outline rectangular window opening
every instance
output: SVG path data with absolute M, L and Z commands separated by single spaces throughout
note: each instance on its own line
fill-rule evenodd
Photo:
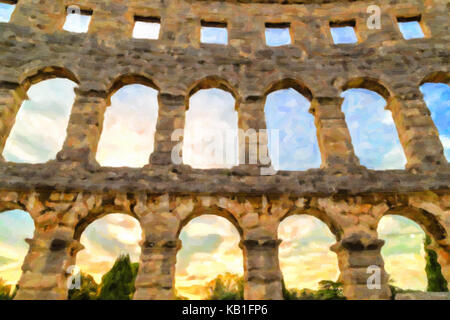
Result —
M 0 22 L 2 22 L 6 23 L 10 22 L 11 17 L 16 7 L 17 1 L 18 0 L 0 0 Z
M 140 39 L 150 39 L 154 40 L 159 39 L 160 32 L 161 20 L 159 17 L 154 17 L 134 16 L 135 23 L 133 33 L 133 38 Z
M 356 20 L 350 20 L 346 21 L 330 21 L 330 30 L 333 40 L 334 44 L 353 44 L 359 42 L 355 30 L 356 24 Z
M 407 17 L 397 17 L 397 20 L 400 32 L 402 33 L 402 35 L 406 40 L 420 38 L 424 38 L 425 36 L 422 29 L 421 22 L 421 15 L 417 16 Z
M 82 9 L 79 7 L 74 5 L 72 6 L 68 6 L 66 10 L 67 14 L 65 23 L 63 29 L 70 32 L 81 33 L 85 33 L 88 31 L 92 16 L 94 10 L 86 9 Z
M 228 39 L 227 24 L 224 22 L 213 22 L 201 20 L 201 37 L 200 39 L 201 43 L 213 44 L 217 44 L 228 45 Z
M 278 46 L 288 45 L 292 43 L 290 32 L 290 23 L 265 23 L 265 31 L 266 45 L 275 47 Z

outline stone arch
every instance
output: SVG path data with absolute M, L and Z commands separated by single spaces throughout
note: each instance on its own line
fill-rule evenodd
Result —
M 313 98 L 311 90 L 300 81 L 290 78 L 286 78 L 275 82 L 270 85 L 265 92 L 263 108 L 264 108 L 264 114 L 265 128 L 268 129 L 268 154 L 273 166 L 277 170 L 307 170 L 320 167 L 322 162 L 317 135 L 317 129 L 314 116 L 311 112 L 311 102 Z M 272 136 L 275 132 L 283 143 L 277 143 L 273 140 Z
M 421 85 L 425 83 L 443 83 L 449 85 L 450 85 L 450 72 L 441 71 L 437 71 L 429 74 L 423 78 L 419 85 Z
M 351 139 L 355 152 L 361 163 L 363 165 L 370 169 L 382 170 L 393 169 L 403 169 L 407 163 L 404 141 L 402 139 L 402 125 L 397 115 L 396 110 L 392 110 L 392 105 L 395 105 L 395 100 L 389 89 L 382 83 L 376 79 L 365 77 L 350 79 L 342 88 L 341 95 L 344 99 L 341 106 L 350 133 Z M 370 116 L 366 106 L 375 106 L 371 109 Z M 353 101 L 353 104 L 348 103 Z
M 104 166 L 123 167 L 121 166 L 134 167 L 141 167 L 148 164 L 150 156 L 155 149 L 155 135 L 158 117 L 160 109 L 159 97 L 160 93 L 159 88 L 151 78 L 140 74 L 124 74 L 115 79 L 115 80 L 109 88 L 106 97 L 106 109 L 102 117 L 101 131 L 95 156 L 97 162 Z
M 199 275 L 198 281 L 200 281 L 202 286 L 206 286 L 208 282 L 213 280 L 218 276 L 225 276 L 226 272 L 239 275 L 244 275 L 244 253 L 241 246 L 243 235 L 232 215 L 228 215 L 225 210 L 218 209 L 218 207 L 212 206 L 208 210 L 198 213 L 194 211 L 183 223 L 180 227 L 180 231 L 177 237 L 183 242 L 180 251 L 178 251 L 175 269 L 177 275 L 175 283 L 187 280 L 189 284 L 193 275 Z M 195 229 L 193 239 L 187 231 L 196 223 L 206 223 L 210 228 L 204 233 L 196 227 Z M 216 268 L 208 268 L 206 269 L 201 267 L 204 263 L 213 264 Z M 196 258 L 196 253 L 201 253 L 201 258 Z M 226 259 L 230 263 L 225 263 L 222 259 Z M 195 272 L 191 273 L 193 267 Z M 181 232 L 186 229 L 186 233 Z
M 196 206 L 192 212 L 188 216 L 181 220 L 181 222 L 177 232 L 177 238 L 178 238 L 183 228 L 191 221 L 196 218 L 200 217 L 204 215 L 212 215 L 221 217 L 225 219 L 233 225 L 236 229 L 240 235 L 242 240 L 244 232 L 243 228 L 240 224 L 239 219 L 231 212 L 216 205 L 206 206 Z
M 450 261 L 448 252 L 450 252 L 450 240 L 446 226 L 444 221 L 442 221 L 441 217 L 431 211 L 411 205 L 401 205 L 397 206 L 392 206 L 391 209 L 384 213 L 383 216 L 390 215 L 395 215 L 402 216 L 411 220 L 420 226 L 420 228 L 431 238 L 431 243 L 428 247 L 436 252 L 438 261 L 441 267 L 442 273 L 449 284 L 450 288 Z M 379 219 L 375 228 L 376 231 L 378 228 Z
M 205 77 L 194 85 L 185 98 L 186 111 L 184 117 L 184 134 L 181 153 L 184 164 L 187 164 L 195 168 L 209 169 L 216 168 L 230 168 L 238 164 L 239 153 L 238 149 L 239 143 L 239 100 L 237 92 L 226 80 L 216 77 Z
M 279 254 L 280 266 L 285 284 L 287 290 L 293 289 L 295 290 L 308 288 L 312 289 L 314 286 L 318 286 L 320 281 L 325 280 L 337 281 L 340 274 L 337 254 L 330 249 L 339 240 L 334 226 L 331 221 L 322 215 L 320 211 L 310 210 L 304 211 L 291 211 L 281 219 L 277 229 L 278 237 L 281 241 Z M 304 227 L 306 222 L 309 222 L 309 227 L 314 229 L 314 240 L 308 240 L 308 237 L 292 229 L 283 236 L 282 231 L 293 226 L 299 227 Z M 310 241 L 315 244 L 322 244 L 319 246 L 312 246 L 311 252 L 305 251 L 299 252 L 293 251 L 297 246 L 292 242 L 293 240 L 305 242 L 301 246 L 306 249 Z M 317 269 L 321 269 L 320 276 L 326 275 L 327 278 L 320 278 L 318 273 L 314 274 Z M 304 270 L 300 272 L 302 262 L 307 263 Z M 307 276 L 303 276 L 304 272 L 308 273 L 308 270 L 316 270 Z M 297 280 L 301 282 L 307 286 L 298 286 Z M 317 254 L 320 254 L 320 267 L 318 261 Z M 296 281 L 288 280 L 294 276 Z M 322 247 L 325 243 L 329 248 Z M 292 259 L 299 259 L 293 263 Z
M 268 86 L 264 93 L 265 99 L 271 93 L 279 90 L 292 88 L 302 95 L 310 101 L 312 101 L 313 97 L 313 94 L 311 90 L 301 81 L 295 79 L 289 78 L 285 78 L 280 80 L 275 81 Z
M 381 81 L 374 78 L 366 77 L 360 77 L 351 79 L 342 86 L 342 91 L 345 91 L 349 89 L 365 89 L 376 92 L 381 96 L 387 101 L 391 96 L 391 92 Z
M 25 205 L 17 199 L 13 199 L 17 196 L 15 193 L 2 193 L 4 194 L 0 194 L 0 213 L 6 211 L 14 210 L 18 210 L 27 211 L 26 205 Z
M 316 208 L 312 208 L 304 209 L 305 208 L 292 207 L 279 221 L 279 225 L 287 218 L 296 215 L 305 215 L 313 217 L 319 220 L 325 224 L 331 232 L 336 238 L 336 241 L 340 241 L 342 237 L 343 233 L 343 229 L 339 225 L 337 221 L 336 221 L 328 214 L 324 211 Z
M 130 216 L 134 218 L 140 222 L 140 218 L 131 210 L 125 206 L 121 205 L 118 205 L 114 203 L 103 203 L 100 209 L 94 210 L 89 212 L 85 217 L 81 218 L 75 226 L 74 231 L 74 239 L 78 241 L 80 240 L 82 234 L 89 225 L 98 220 L 108 215 L 117 213 L 124 214 Z
M 427 234 L 435 241 L 439 243 L 445 241 L 448 237 L 447 231 L 437 216 L 430 212 L 421 208 L 410 206 L 396 206 L 385 212 L 382 216 L 391 215 L 395 215 L 402 216 L 411 220 L 418 224 L 426 234 Z M 378 228 L 378 224 L 380 220 L 377 221 L 376 229 Z
M 186 110 L 190 109 L 189 108 L 189 101 L 192 96 L 199 91 L 205 89 L 214 89 L 212 88 L 220 89 L 231 94 L 235 101 L 235 110 L 238 110 L 240 102 L 240 97 L 237 90 L 226 80 L 220 77 L 216 76 L 208 76 L 202 79 L 195 82 L 187 91 L 185 98 L 185 102 Z
M 5 111 L 2 120 L 3 123 L 0 141 L 0 152 L 3 154 L 5 150 L 9 148 L 10 140 L 20 144 L 20 136 L 26 132 L 31 139 L 35 139 L 35 141 L 22 142 L 22 148 L 12 147 L 15 151 L 9 154 L 11 161 L 18 162 L 23 162 L 42 163 L 56 158 L 58 153 L 63 146 L 64 141 L 63 136 L 67 135 L 67 131 L 69 126 L 69 120 L 71 116 L 76 98 L 75 90 L 80 83 L 76 75 L 67 68 L 58 66 L 47 66 L 39 68 L 34 68 L 22 74 L 18 85 L 11 85 L 12 89 L 10 93 L 13 98 Z M 35 95 L 36 93 L 32 86 L 39 86 L 37 90 L 45 87 L 49 90 L 50 82 L 52 86 L 57 83 L 59 90 L 55 90 L 51 87 L 52 96 L 67 90 L 72 90 L 65 92 L 65 99 L 57 97 L 58 104 L 54 103 L 50 106 L 46 104 L 51 98 L 45 96 L 45 99 L 40 99 L 38 94 L 35 98 L 39 103 L 37 105 L 42 109 L 37 109 L 27 102 L 32 91 Z M 47 130 L 43 130 L 35 125 L 23 125 L 31 121 L 30 119 L 39 124 L 46 126 Z M 73 100 L 68 101 L 67 96 L 73 96 Z M 56 79 L 60 80 L 60 82 L 51 82 Z M 43 144 L 44 140 L 51 143 Z M 57 125 L 64 124 L 64 128 Z M 37 138 L 38 133 L 43 135 Z M 15 121 L 19 119 L 25 122 Z M 39 154 L 38 149 L 43 151 Z M 16 137 L 16 130 L 19 130 Z M 63 84 L 63 80 L 68 82 Z M 41 118 L 36 120 L 36 116 Z M 23 151 L 28 149 L 28 153 Z M 31 133 L 27 131 L 31 129 Z M 39 148 L 35 147 L 39 144 Z M 26 102 L 25 109 L 23 108 Z
M 130 256 L 132 262 L 138 262 L 141 252 L 141 245 L 144 234 L 143 229 L 138 218 L 131 214 L 118 211 L 97 216 L 95 220 L 85 227 L 76 239 L 79 243 L 79 250 L 73 254 L 74 263 L 82 270 L 95 277 L 98 284 L 100 279 L 114 264 L 117 259 L 125 254 Z M 99 251 L 104 258 L 100 261 L 96 256 Z M 82 229 L 77 229 L 78 234 Z
M 149 87 L 159 92 L 160 90 L 158 85 L 149 77 L 145 75 L 134 73 L 126 74 L 118 76 L 112 83 L 109 87 L 107 94 L 107 105 L 110 105 L 110 100 L 113 95 L 118 91 L 125 86 L 134 84 L 138 84 Z
M 419 86 L 423 101 L 426 107 L 426 116 L 431 118 L 430 125 L 437 134 L 442 146 L 444 155 L 445 158 L 450 159 L 450 132 L 449 125 L 450 121 L 448 116 L 450 113 L 449 109 L 450 103 L 445 97 L 450 93 L 450 72 L 437 71 L 430 74 L 423 78 Z
M 422 255 L 425 246 L 423 242 L 424 235 L 428 233 L 422 224 L 417 221 L 412 214 L 403 214 L 401 213 L 409 208 L 397 208 L 403 211 L 390 210 L 377 221 L 377 226 L 376 230 L 379 238 L 384 242 L 381 252 L 386 271 L 389 273 L 391 281 L 395 281 L 394 285 L 399 285 L 403 288 L 410 289 L 425 289 L 427 284 L 427 278 L 425 270 L 426 259 Z M 388 221 L 394 223 L 394 229 L 387 223 Z M 380 229 L 381 224 L 385 229 L 387 225 L 387 230 Z M 392 219 L 386 220 L 388 216 Z M 408 230 L 404 233 L 402 230 Z
M 7 250 L 2 253 L 2 272 L 0 272 L 0 278 L 10 284 L 12 291 L 19 283 L 19 281 L 24 273 L 24 266 L 26 266 L 27 256 L 31 248 L 33 236 L 36 232 L 36 222 L 33 216 L 26 209 L 11 203 L 0 203 L 0 234 L 5 237 L 0 237 L 0 243 L 4 246 L 13 248 L 13 250 Z
M 74 82 L 78 85 L 81 84 L 77 76 L 70 70 L 64 67 L 56 66 L 44 66 L 46 67 L 37 68 L 32 70 L 28 72 L 23 73 L 20 78 L 20 82 L 23 90 L 26 91 L 34 84 L 39 83 L 39 82 L 56 78 L 62 78 L 70 80 Z

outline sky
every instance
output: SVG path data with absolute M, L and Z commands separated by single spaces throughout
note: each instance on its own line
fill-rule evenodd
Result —
M 26 163 L 39 163 L 54 159 L 64 142 L 76 84 L 65 79 L 52 79 L 33 85 L 28 92 L 28 98 L 18 112 L 15 124 L 7 141 L 3 155 L 7 161 Z M 153 140 L 158 112 L 157 91 L 141 85 L 128 85 L 114 94 L 105 115 L 104 125 L 96 158 L 101 165 L 140 167 L 146 164 L 153 149 Z M 179 235 L 184 245 L 177 255 L 176 286 L 179 293 L 193 299 L 203 297 L 202 286 L 219 274 L 227 272 L 243 274 L 242 250 L 238 247 L 239 234 L 231 223 L 220 217 L 205 215 L 192 220 Z M 237 127 L 237 115 L 234 98 L 228 93 L 217 89 L 199 90 L 191 99 L 186 115 L 184 153 L 185 163 L 197 168 L 230 167 L 237 163 L 236 133 Z M 316 288 L 320 279 L 336 280 L 338 275 L 336 255 L 328 249 L 336 241 L 324 223 L 310 216 L 293 216 L 284 220 L 279 227 L 279 236 L 282 241 L 279 254 L 281 268 L 288 288 Z M 344 100 L 342 107 L 356 153 L 362 164 L 370 169 L 404 169 L 405 159 L 390 112 L 384 109 L 386 102 L 376 93 L 363 89 L 352 89 L 342 93 Z M 268 129 L 278 130 L 279 136 L 277 170 L 304 170 L 320 167 L 321 162 L 313 116 L 308 112 L 309 101 L 292 88 L 270 93 L 266 99 L 265 114 Z M 120 253 L 129 253 L 133 262 L 138 260 L 140 252 L 139 243 L 142 233 L 139 224 L 135 219 L 118 212 L 99 219 L 88 226 L 80 238 L 85 248 L 77 255 L 77 265 L 84 271 L 92 274 L 98 282 Z M 387 241 L 382 250 L 387 269 L 396 285 L 405 288 L 426 289 L 424 267 L 423 232 L 417 224 L 403 217 L 387 216 L 382 219 L 378 227 L 379 236 Z M 28 248 L 24 238 L 32 238 L 34 227 L 28 213 L 17 210 L 0 213 L 0 277 L 15 284 L 21 275 L 20 267 Z M 440 135 L 447 159 L 450 155 L 450 89 L 446 84 L 426 84 L 420 88 Z M 267 45 L 282 45 L 290 41 L 285 29 L 266 32 Z M 135 38 L 156 37 L 159 33 L 159 25 L 140 25 L 134 33 Z M 222 151 L 211 148 L 211 137 L 219 136 L 226 142 Z M 209 34 L 210 41 L 224 42 L 224 34 Z M 272 141 L 269 147 L 270 154 L 274 156 L 276 146 Z M 7 16 L 0 3 L 0 20 Z M 72 31 L 86 30 L 86 26 L 77 25 Z M 66 23 L 66 29 L 71 29 L 71 25 Z

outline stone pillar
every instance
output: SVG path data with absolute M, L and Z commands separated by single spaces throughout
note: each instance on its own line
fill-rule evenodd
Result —
M 431 118 L 430 112 L 423 100 L 423 97 L 419 89 L 407 88 L 407 92 L 400 94 L 389 99 L 387 108 L 391 110 L 399 136 L 400 141 L 403 147 L 407 160 L 407 168 L 411 169 L 415 168 L 430 169 L 447 163 L 444 155 L 442 143 L 439 139 L 439 133 Z
M 247 165 L 270 166 L 271 163 L 268 152 L 268 136 L 266 130 L 266 125 L 264 109 L 266 100 L 259 96 L 253 96 L 251 97 L 247 97 L 244 101 L 240 103 L 238 113 L 238 124 L 239 132 L 238 136 L 239 150 L 239 165 Z
M 345 121 L 345 117 L 341 109 L 343 98 L 337 97 L 315 97 L 311 103 L 310 112 L 314 115 L 317 132 L 319 148 L 320 148 L 323 168 L 338 167 L 350 167 L 359 165 L 359 160 L 355 155 L 349 131 Z
M 172 152 L 181 155 L 183 138 L 182 136 L 185 123 L 185 113 L 186 109 L 185 104 L 185 97 L 181 95 L 175 95 L 168 93 L 160 93 L 158 96 L 159 109 L 155 135 L 154 151 L 150 157 L 150 164 L 161 165 L 182 164 L 182 158 L 177 158 L 181 163 L 173 163 L 172 158 Z M 172 135 L 177 128 L 179 134 L 175 133 L 172 140 Z
M 174 283 L 175 285 L 175 269 L 177 252 L 181 249 L 181 240 L 175 239 L 173 240 L 159 241 L 155 242 L 147 240 L 144 240 L 141 245 L 142 250 L 141 254 L 139 270 L 135 283 L 136 290 L 134 296 L 134 300 L 173 300 L 175 297 Z
M 73 229 L 66 227 L 58 227 L 49 231 L 43 228 L 35 230 L 34 239 L 26 239 L 30 246 L 28 253 L 22 266 L 22 275 L 18 283 L 19 289 L 15 298 L 17 300 L 62 300 L 67 299 L 68 293 L 68 283 L 69 267 L 75 265 L 75 258 L 76 254 L 82 247 L 78 241 L 73 239 Z
M 281 240 L 275 239 L 265 239 L 253 240 L 242 240 L 239 246 L 243 249 L 244 259 L 244 296 L 245 300 L 283 300 L 282 289 L 282 273 L 279 265 L 278 252 L 278 248 Z
M 343 292 L 346 299 L 355 300 L 390 299 L 391 294 L 388 282 L 388 275 L 384 269 L 384 262 L 381 253 L 381 248 L 384 244 L 383 240 L 371 238 L 368 239 L 355 234 L 343 239 L 332 246 L 331 250 L 337 253 L 339 267 L 341 272 L 339 282 L 343 282 Z
M 16 115 L 22 103 L 26 98 L 26 93 L 19 85 L 14 83 L 10 83 L 0 82 L 0 161 L 3 161 L 3 156 L 2 156 L 5 145 L 15 121 Z
M 97 164 L 95 158 L 99 140 L 101 135 L 103 125 L 104 115 L 106 108 L 106 93 L 90 91 L 82 91 L 75 88 L 76 96 L 67 128 L 67 135 L 62 149 L 57 155 L 57 160 L 62 161 L 70 161 L 93 164 Z
M 430 248 L 432 249 L 436 252 L 438 259 L 438 263 L 440 264 L 441 268 L 441 272 L 445 279 L 446 279 L 448 288 L 450 292 L 450 249 L 447 247 L 436 246 L 435 248 Z

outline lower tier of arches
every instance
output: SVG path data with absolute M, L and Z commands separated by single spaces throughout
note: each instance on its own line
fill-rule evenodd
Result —
M 337 241 L 330 248 L 336 254 L 340 273 L 339 280 L 343 285 L 343 292 L 347 299 L 389 299 L 391 294 L 381 252 L 384 242 L 377 233 L 378 224 L 382 217 L 392 214 L 404 216 L 416 222 L 431 239 L 429 247 L 435 251 L 444 277 L 450 284 L 450 194 L 446 191 L 388 195 L 383 193 L 360 196 L 306 197 L 299 198 L 286 195 L 210 195 L 182 195 L 119 194 L 109 193 L 105 194 L 77 193 L 0 191 L 0 212 L 15 209 L 27 211 L 33 219 L 35 226 L 33 238 L 28 240 L 29 250 L 24 260 L 16 299 L 66 299 L 69 271 L 76 263 L 77 253 L 84 248 L 80 242 L 81 234 L 91 223 L 108 214 L 120 212 L 135 217 L 142 230 L 140 261 L 139 271 L 135 283 L 134 299 L 175 299 L 175 269 L 178 252 L 183 244 L 179 238 L 181 229 L 196 217 L 207 214 L 218 215 L 228 220 L 236 229 L 240 236 L 239 244 L 243 254 L 244 276 L 244 298 L 249 300 L 283 299 L 283 276 L 280 268 L 278 226 L 288 217 L 294 215 L 311 215 L 325 223 Z

